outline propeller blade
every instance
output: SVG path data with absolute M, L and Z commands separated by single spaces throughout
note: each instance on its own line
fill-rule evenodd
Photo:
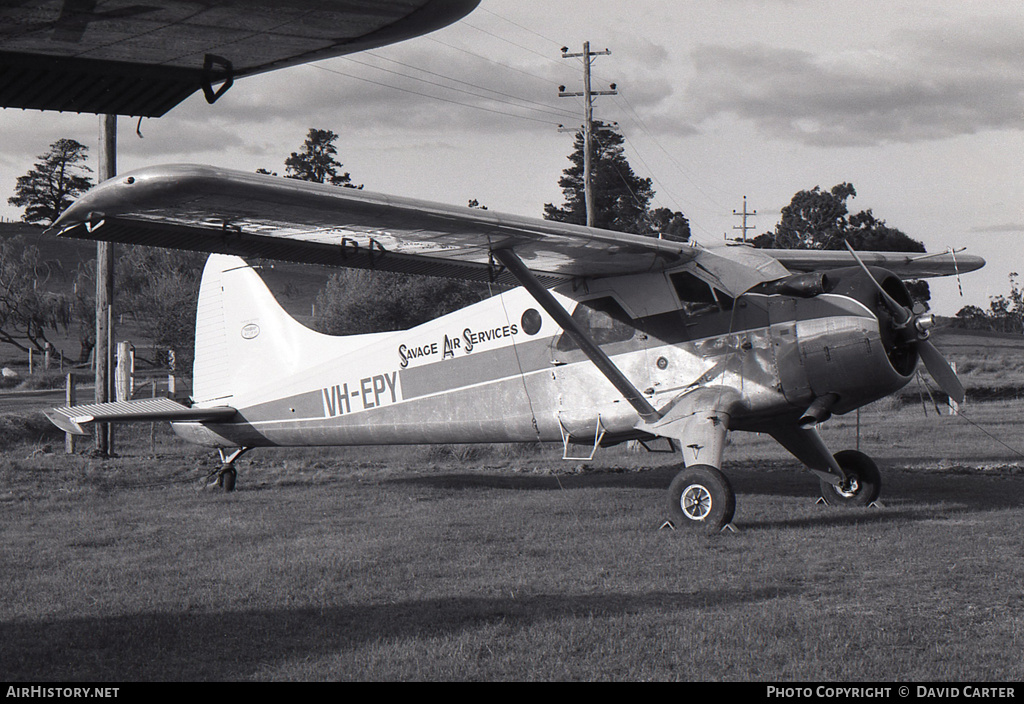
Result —
M 965 389 L 956 374 L 936 347 L 928 340 L 919 340 L 916 345 L 917 353 L 928 371 L 939 386 L 953 399 L 958 403 L 963 403 L 965 396 Z
M 881 294 L 887 306 L 893 314 L 899 325 L 903 325 L 910 320 L 913 313 L 890 296 L 872 274 L 868 268 L 848 242 L 844 240 L 844 244 L 859 265 L 874 284 Z

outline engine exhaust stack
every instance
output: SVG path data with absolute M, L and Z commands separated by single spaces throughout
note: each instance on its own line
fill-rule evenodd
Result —
M 838 394 L 833 393 L 829 393 L 815 399 L 808 408 L 802 415 L 798 421 L 801 428 L 808 428 L 828 420 L 832 414 L 831 410 L 839 398 Z

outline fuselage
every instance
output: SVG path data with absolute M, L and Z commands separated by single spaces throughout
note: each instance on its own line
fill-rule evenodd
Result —
M 175 431 L 189 441 L 218 446 L 402 444 L 553 441 L 567 438 L 592 443 L 598 431 L 611 440 L 642 436 L 636 411 L 523 289 L 514 289 L 409 330 L 370 336 L 331 338 L 307 330 L 281 329 L 256 315 L 240 319 L 238 332 L 226 326 L 236 348 L 228 361 L 243 370 L 243 384 L 236 380 L 229 397 L 199 403 L 232 405 L 239 413 L 231 423 L 175 423 Z M 637 279 L 556 292 L 556 296 L 656 409 L 695 388 L 721 386 L 738 390 L 741 400 L 729 423 L 732 430 L 769 430 L 775 424 L 792 423 L 817 399 L 830 396 L 830 411 L 842 414 L 894 391 L 909 381 L 912 368 L 895 369 L 870 291 L 858 283 L 808 297 L 751 291 L 732 300 L 717 296 L 689 302 L 681 285 L 672 287 L 674 306 L 661 283 L 671 281 L 665 274 L 652 274 L 651 296 L 637 295 Z M 246 360 L 246 335 L 309 336 L 308 351 L 297 343 L 301 366 L 277 364 L 272 354 Z

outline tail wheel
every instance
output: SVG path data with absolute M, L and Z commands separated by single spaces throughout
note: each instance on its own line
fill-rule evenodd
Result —
M 677 527 L 688 527 L 709 532 L 718 532 L 731 522 L 735 511 L 735 495 L 727 477 L 714 467 L 703 465 L 695 465 L 680 471 L 670 485 L 670 518 Z
M 229 465 L 222 468 L 219 474 L 217 482 L 225 492 L 233 492 L 235 489 L 237 474 L 236 469 L 232 466 Z
M 868 455 L 855 450 L 847 450 L 836 453 L 834 457 L 848 477 L 848 482 L 838 486 L 821 479 L 820 488 L 822 497 L 827 504 L 839 506 L 868 506 L 879 498 L 881 487 L 881 476 L 876 464 Z

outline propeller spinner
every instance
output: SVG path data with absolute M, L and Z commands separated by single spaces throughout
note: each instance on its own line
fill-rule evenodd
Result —
M 858 264 L 881 294 L 882 300 L 891 314 L 896 331 L 901 343 L 913 349 L 942 390 L 958 403 L 963 403 L 965 396 L 965 389 L 956 374 L 940 352 L 928 339 L 928 330 L 935 323 L 932 316 L 915 314 L 911 309 L 895 300 L 881 285 L 848 242 L 843 242 Z

